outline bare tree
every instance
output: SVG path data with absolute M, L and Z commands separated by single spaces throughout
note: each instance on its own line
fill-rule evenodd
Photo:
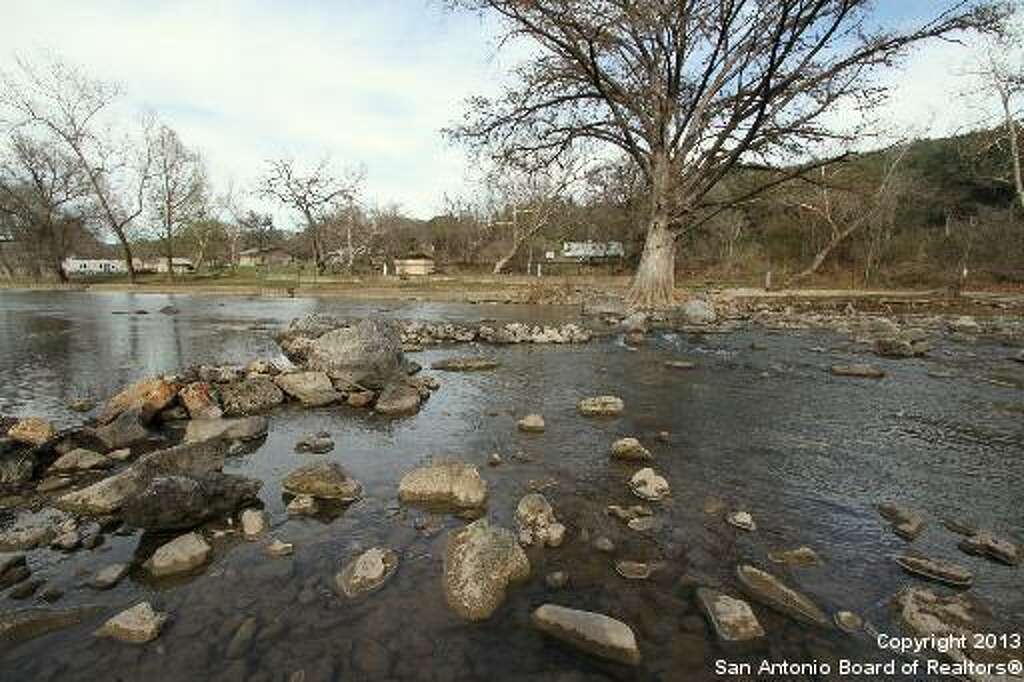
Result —
M 102 122 L 102 116 L 120 96 L 117 86 L 92 78 L 76 67 L 55 57 L 48 57 L 36 65 L 18 57 L 15 72 L 0 72 L 0 100 L 6 125 L 12 129 L 30 128 L 48 136 L 63 146 L 76 163 L 90 192 L 96 219 L 114 234 L 121 244 L 130 280 L 136 281 L 129 233 L 135 221 L 143 212 L 150 167 L 149 145 L 114 135 Z M 150 122 L 143 120 L 143 133 L 148 136 Z
M 1002 3 L 991 0 L 949 0 L 933 19 L 909 31 L 886 31 L 875 28 L 872 0 L 571 0 L 450 0 L 457 7 L 493 12 L 506 23 L 509 39 L 526 38 L 536 54 L 517 70 L 517 83 L 496 99 L 471 99 L 465 122 L 448 133 L 476 149 L 497 149 L 505 159 L 543 166 L 584 140 L 617 147 L 628 155 L 643 174 L 649 198 L 645 245 L 630 294 L 634 305 L 668 304 L 673 298 L 676 237 L 725 207 L 708 197 L 732 170 L 746 164 L 775 165 L 802 153 L 807 146 L 842 139 L 851 132 L 834 129 L 828 118 L 839 106 L 872 104 L 882 93 L 871 77 L 878 69 L 890 66 L 911 46 L 923 40 L 995 25 L 1004 15 Z
M 362 171 L 349 171 L 339 177 L 335 174 L 327 157 L 310 170 L 301 169 L 292 159 L 269 160 L 267 170 L 259 182 L 259 193 L 300 214 L 312 242 L 314 262 L 318 271 L 324 272 L 327 254 L 323 241 L 322 229 L 328 216 L 341 205 L 355 202 L 363 177 Z
M 158 223 L 169 275 L 173 280 L 174 274 L 174 242 L 186 225 L 202 217 L 206 210 L 209 185 L 203 160 L 199 154 L 184 145 L 175 130 L 162 124 L 156 130 L 151 140 L 151 155 L 153 163 L 153 174 L 149 197 L 151 210 Z

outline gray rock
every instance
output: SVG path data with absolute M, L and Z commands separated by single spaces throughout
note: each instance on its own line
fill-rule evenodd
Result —
M 766 572 L 749 565 L 742 565 L 737 568 L 737 575 L 743 588 L 752 598 L 781 613 L 802 622 L 824 628 L 831 628 L 831 622 L 824 612 L 808 598 L 785 585 L 776 578 Z
M 250 416 L 234 419 L 192 419 L 187 426 L 184 441 L 186 443 L 196 443 L 216 439 L 250 441 L 259 439 L 267 435 L 269 422 L 265 416 Z
M 36 458 L 31 449 L 8 438 L 4 437 L 0 439 L 0 484 L 19 484 L 27 482 L 32 479 L 36 466 Z
M 884 371 L 876 366 L 867 364 L 837 364 L 831 366 L 830 370 L 833 375 L 846 377 L 867 378 L 877 379 L 884 378 L 886 374 Z
M 446 600 L 455 613 L 468 620 L 476 621 L 488 619 L 505 599 L 507 589 L 510 583 L 525 580 L 530 576 L 530 562 L 511 531 L 490 525 L 486 519 L 480 519 L 462 528 L 449 534 L 444 565 L 444 579 Z
M 251 508 L 243 511 L 240 517 L 240 521 L 244 537 L 249 540 L 254 540 L 267 531 L 268 525 L 268 518 L 265 511 Z
M 906 571 L 917 576 L 957 587 L 965 588 L 970 586 L 973 582 L 973 574 L 968 570 L 950 562 L 922 557 L 910 556 L 897 556 L 893 559 Z
M 297 496 L 304 495 L 319 499 L 336 500 L 346 504 L 362 498 L 363 486 L 348 474 L 339 464 L 332 462 L 319 462 L 295 469 L 282 481 L 282 487 L 285 492 Z
M 334 449 L 335 443 L 327 432 L 321 432 L 314 434 L 310 434 L 304 437 L 297 442 L 295 448 L 296 452 L 303 452 L 317 454 L 324 454 Z
M 233 659 L 240 658 L 248 652 L 251 646 L 256 634 L 258 623 L 257 619 L 252 616 L 245 618 L 236 630 L 229 643 L 225 653 L 228 658 Z
M 417 387 L 412 385 L 403 378 L 392 382 L 385 386 L 378 396 L 373 410 L 377 413 L 392 416 L 404 416 L 414 414 L 418 411 L 423 398 Z
M 126 499 L 122 507 L 123 518 L 131 526 L 148 530 L 172 530 L 192 528 L 210 519 L 231 514 L 244 505 L 257 500 L 262 481 L 237 475 L 213 472 L 191 476 L 181 475 L 162 476 L 151 479 L 143 488 Z
M 260 375 L 255 375 L 237 382 L 224 385 L 221 389 L 222 398 L 224 406 L 224 414 L 229 417 L 249 415 L 265 411 L 282 403 L 284 399 L 284 395 L 280 388 L 270 378 Z
M 118 584 L 129 572 L 131 565 L 127 563 L 116 563 L 107 566 L 96 573 L 88 583 L 91 588 L 98 590 L 106 590 L 111 588 Z
M 711 304 L 704 300 L 700 299 L 690 299 L 683 304 L 680 311 L 683 318 L 687 324 L 700 325 L 713 324 L 717 319 L 717 315 Z
M 386 548 L 374 547 L 364 552 L 347 564 L 336 576 L 336 584 L 340 592 L 348 598 L 354 598 L 379 589 L 396 572 L 399 562 L 397 554 L 393 551 Z
M 400 329 L 396 322 L 375 319 L 361 320 L 353 326 L 329 331 L 315 339 L 306 353 L 306 363 L 310 369 L 327 372 L 332 379 L 342 378 L 351 383 L 374 389 L 382 388 L 400 373 L 403 358 Z
M 109 620 L 95 632 L 95 636 L 112 638 L 122 642 L 140 644 L 154 640 L 158 637 L 164 624 L 168 619 L 168 615 L 154 610 L 149 602 L 143 602 L 118 614 Z
M 582 399 L 577 406 L 580 413 L 586 416 L 616 416 L 622 413 L 624 409 L 624 401 L 619 397 L 606 395 Z
M 18 610 L 5 609 L 0 611 L 0 652 L 3 652 L 18 644 L 44 635 L 56 631 L 74 626 L 97 613 L 97 607 L 87 607 L 65 610 L 57 610 L 46 608 L 33 608 Z
M 809 547 L 804 546 L 791 550 L 769 552 L 768 558 L 773 562 L 789 566 L 805 567 L 821 565 L 821 560 L 815 551 Z
M 106 468 L 114 464 L 111 460 L 102 454 L 86 449 L 78 448 L 67 453 L 58 458 L 48 469 L 49 474 L 83 471 Z
M 981 531 L 961 541 L 958 546 L 965 553 L 982 556 L 998 562 L 1017 567 L 1021 562 L 1021 552 L 1019 547 L 1008 540 L 998 537 L 987 531 Z
M 642 658 L 632 629 L 624 623 L 605 615 L 586 611 L 577 610 L 551 604 L 544 604 L 533 612 L 531 619 L 534 626 L 543 633 L 593 655 L 629 665 L 638 665 Z
M 499 367 L 500 363 L 494 360 L 480 357 L 458 357 L 454 358 L 450 358 L 436 362 L 432 365 L 432 369 L 445 371 L 458 372 L 464 372 L 483 371 L 495 369 Z
M 480 476 L 478 469 L 474 466 L 460 461 L 443 461 L 414 469 L 403 476 L 399 484 L 399 498 L 402 502 L 411 503 L 446 505 L 462 508 L 479 508 L 485 504 L 487 496 L 487 484 Z
M 649 468 L 643 468 L 634 474 L 630 481 L 630 488 L 634 495 L 648 501 L 659 501 L 670 495 L 670 488 L 667 480 L 655 473 L 653 469 Z
M 926 526 L 924 519 L 914 511 L 894 503 L 886 502 L 878 505 L 878 510 L 881 515 L 892 524 L 894 532 L 901 537 L 911 541 L 917 538 Z
M 748 603 L 742 600 L 734 598 L 712 589 L 702 587 L 697 589 L 696 594 L 697 601 L 701 609 L 705 614 L 720 640 L 727 643 L 744 642 L 763 638 L 765 633 Z
M 156 551 L 143 565 L 146 570 L 155 577 L 164 577 L 191 571 L 205 564 L 213 550 L 210 546 L 198 533 L 193 532 L 179 537 L 159 547 Z
M 305 371 L 278 375 L 274 380 L 278 387 L 286 394 L 298 400 L 304 405 L 313 407 L 327 405 L 340 401 L 342 396 L 334 387 L 330 379 L 325 372 L 317 371 Z
M 148 440 L 152 435 L 142 422 L 141 414 L 138 409 L 130 409 L 120 413 L 110 422 L 96 429 L 95 434 L 108 450 L 113 450 L 130 447 Z

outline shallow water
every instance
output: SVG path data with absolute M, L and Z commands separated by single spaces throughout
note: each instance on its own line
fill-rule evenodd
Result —
M 432 372 L 443 384 L 417 416 L 393 420 L 339 407 L 273 412 L 269 438 L 254 452 L 231 460 L 227 469 L 264 480 L 261 498 L 272 518 L 272 535 L 296 544 L 293 558 L 269 559 L 258 544 L 225 537 L 214 542 L 215 560 L 196 576 L 158 584 L 136 574 L 107 593 L 75 588 L 86 574 L 152 546 L 152 539 L 111 535 L 100 549 L 63 555 L 41 549 L 29 557 L 38 574 L 67 591 L 57 606 L 101 604 L 105 613 L 79 626 L 20 645 L 0 658 L 0 679 L 284 680 L 300 669 L 307 679 L 636 679 L 713 680 L 715 661 L 889 660 L 870 640 L 812 630 L 755 606 L 769 637 L 762 650 L 742 655 L 721 650 L 703 622 L 683 575 L 720 582 L 736 593 L 735 566 L 743 560 L 765 568 L 807 594 L 829 613 L 845 608 L 861 614 L 882 632 L 898 633 L 887 602 L 900 587 L 913 582 L 889 558 L 909 548 L 956 562 L 975 571 L 975 593 L 1017 632 L 1024 626 L 1023 572 L 962 554 L 938 519 L 962 517 L 1022 541 L 1024 366 L 1006 362 L 1007 350 L 984 340 L 968 345 L 939 337 L 930 358 L 892 361 L 870 358 L 890 373 L 881 382 L 834 378 L 825 369 L 834 362 L 856 361 L 864 351 L 843 336 L 824 332 L 741 331 L 725 335 L 661 335 L 634 353 L 613 337 L 577 347 L 444 347 L 411 356 L 426 367 L 442 357 L 478 353 L 501 360 L 496 371 L 464 374 Z M 0 301 L 0 413 L 48 416 L 65 425 L 81 419 L 63 406 L 74 397 L 104 398 L 135 378 L 198 363 L 240 362 L 277 353 L 269 331 L 311 311 L 438 320 L 576 320 L 575 309 L 148 295 L 2 292 Z M 445 533 L 427 534 L 415 528 L 426 513 L 396 503 L 398 477 L 430 455 L 454 455 L 477 464 L 490 486 L 488 517 L 511 528 L 518 498 L 541 488 L 570 532 L 563 548 L 528 550 L 534 572 L 529 582 L 511 588 L 505 605 L 485 624 L 462 623 L 445 605 L 441 580 Z M 543 638 L 528 625 L 530 611 L 546 601 L 606 613 L 633 626 L 644 658 L 637 670 L 601 662 Z M 366 488 L 365 498 L 332 519 L 287 519 L 278 484 L 288 471 L 317 457 L 341 462 Z M 626 483 L 634 468 L 610 461 L 608 450 L 614 438 L 636 435 L 655 454 L 655 469 L 669 480 L 674 495 L 656 508 L 659 528 L 639 534 L 603 513 L 607 504 L 634 504 Z M 382 590 L 355 601 L 342 600 L 333 590 L 333 575 L 360 550 L 375 545 L 392 546 L 402 558 L 397 574 Z M 89 633 L 106 617 L 145 598 L 174 617 L 157 641 L 141 647 L 94 639 Z M 872 506 L 890 498 L 926 513 L 930 527 L 912 546 L 893 535 Z M 628 408 L 620 419 L 586 419 L 575 412 L 578 398 L 607 392 L 623 397 Z M 826 560 L 821 568 L 785 569 L 769 563 L 767 552 L 807 544 Z M 709 496 L 754 514 L 759 530 L 747 534 L 702 511 Z M 613 572 L 615 558 L 663 562 L 651 581 L 627 582 Z M 297 455 L 292 448 L 300 436 L 323 429 L 331 432 L 338 446 L 328 455 Z M 548 427 L 542 435 L 519 434 L 514 420 L 529 412 L 543 413 Z M 254 639 L 246 646 L 230 644 L 243 620 L 255 619 Z M 552 592 L 542 577 L 553 569 L 569 572 L 569 586 Z M 579 538 L 611 537 L 616 553 L 604 555 Z M 697 361 L 694 371 L 667 370 L 662 362 L 673 357 Z M 451 529 L 464 522 L 441 515 L 431 521 Z M 157 312 L 172 301 L 183 312 L 172 317 Z M 492 451 L 504 455 L 500 468 L 485 465 Z M 935 369 L 956 371 L 956 378 L 929 377 Z M 0 609 L 20 606 L 4 597 Z

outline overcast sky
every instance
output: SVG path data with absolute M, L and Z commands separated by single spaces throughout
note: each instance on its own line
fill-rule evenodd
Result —
M 495 28 L 470 15 L 445 13 L 440 0 L 324 0 L 316 2 L 105 0 L 34 0 L 30 2 L 5 2 L 0 30 L 0 65 L 7 66 L 14 54 L 49 48 L 89 70 L 93 75 L 122 83 L 133 106 L 150 108 L 179 131 L 186 143 L 201 148 L 219 185 L 229 176 L 242 186 L 253 182 L 267 158 L 283 156 L 314 160 L 327 153 L 340 165 L 363 164 L 367 172 L 365 204 L 397 202 L 409 214 L 425 218 L 442 210 L 444 194 L 464 192 L 468 169 L 463 153 L 446 145 L 438 131 L 459 118 L 466 96 L 494 92 L 513 57 L 494 54 Z M 964 70 L 967 51 L 946 43 L 935 43 L 919 51 L 893 79 L 898 85 L 888 114 L 893 130 L 911 129 L 915 134 L 945 134 L 978 117 L 958 95 L 966 86 L 955 74 Z M 936 0 L 880 0 L 887 20 L 912 23 L 935 11 Z

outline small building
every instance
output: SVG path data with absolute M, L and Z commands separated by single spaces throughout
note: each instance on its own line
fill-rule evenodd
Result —
M 64 259 L 63 264 L 64 272 L 69 276 L 84 276 L 91 275 L 124 273 L 128 271 L 124 259 L 115 259 L 85 258 L 69 257 Z
M 436 270 L 435 261 L 431 256 L 421 253 L 413 253 L 399 259 L 394 259 L 395 274 L 401 276 L 424 276 L 433 274 Z
M 165 274 L 169 271 L 167 258 L 163 256 L 158 257 L 138 258 L 132 258 L 135 271 L 139 273 L 154 273 Z M 175 257 L 171 259 L 175 275 L 194 272 L 195 268 L 191 259 L 180 257 Z
M 294 259 L 288 252 L 279 247 L 266 247 L 264 248 L 252 248 L 244 250 L 239 253 L 238 265 L 242 267 L 261 267 L 269 265 L 276 266 L 291 265 Z
M 593 241 L 583 242 L 563 242 L 562 247 L 562 258 L 584 261 L 604 260 L 625 257 L 625 251 L 623 243 L 618 241 L 599 242 Z

